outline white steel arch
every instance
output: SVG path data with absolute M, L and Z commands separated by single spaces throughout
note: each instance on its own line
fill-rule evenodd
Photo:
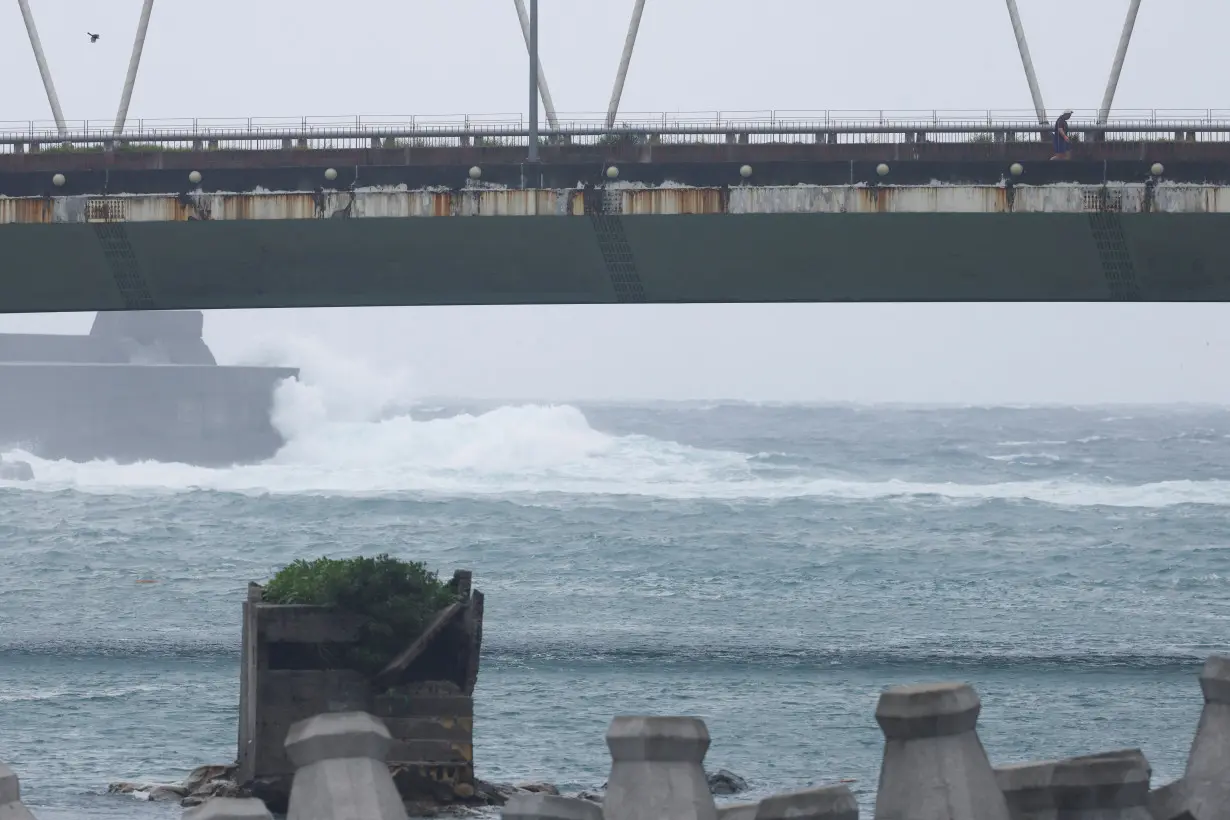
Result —
M 56 124 L 58 132 L 62 137 L 66 132 L 66 125 L 62 111 L 33 17 L 28 0 L 17 0 L 31 44 L 45 90 Z
M 1113 62 L 1101 105 L 1098 112 L 1097 123 L 1102 126 L 1107 122 L 1139 10 L 1142 0 L 1131 0 Z M 1049 122 L 1017 5 L 1016 0 L 1005 0 L 1021 58 L 1024 71 L 1039 122 L 1044 125 Z
M 537 50 L 537 1 L 530 0 L 530 11 L 527 15 L 525 0 L 514 0 L 515 6 L 531 63 L 531 112 L 536 111 L 539 96 L 542 101 L 548 123 L 553 130 L 559 127 L 557 113 Z M 113 131 L 114 136 L 122 136 L 138 72 L 154 0 L 144 0 Z M 1128 9 L 1097 118 L 1098 125 L 1104 125 L 1108 120 L 1142 0 L 1131 0 Z M 605 121 L 607 128 L 614 125 L 647 0 L 634 0 L 631 17 L 608 106 Z M 17 0 L 31 44 L 48 101 L 60 134 L 66 133 L 66 123 L 28 0 Z M 1037 117 L 1041 125 L 1049 121 L 1016 0 L 1005 0 L 1010 20 Z
M 121 135 L 126 124 L 127 114 L 143 50 L 154 0 L 144 0 L 124 85 L 113 131 L 114 136 Z

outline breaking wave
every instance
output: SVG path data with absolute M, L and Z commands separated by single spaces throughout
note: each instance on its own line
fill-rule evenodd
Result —
M 261 464 L 221 469 L 153 462 L 122 465 L 104 461 L 81 463 L 42 460 L 16 449 L 4 455 L 32 462 L 37 480 L 16 486 L 38 491 L 75 490 L 100 493 L 215 491 L 251 494 L 306 494 L 384 496 L 404 494 L 477 495 L 520 495 L 546 493 L 647 496 L 664 498 L 881 500 L 888 498 L 968 501 L 1005 500 L 1076 506 L 1161 507 L 1183 504 L 1230 504 L 1230 481 L 1175 480 L 1133 485 L 1057 479 L 980 483 L 865 481 L 822 474 L 806 466 L 774 463 L 762 454 L 700 448 L 642 435 L 613 435 L 594 428 L 581 410 L 567 404 L 517 404 L 481 412 L 423 419 L 408 371 L 377 370 L 303 342 L 258 346 L 243 361 L 248 364 L 301 364 L 301 377 L 278 386 L 271 420 L 288 442 L 275 457 Z M 991 457 L 1003 461 L 1052 455 L 1008 453 Z

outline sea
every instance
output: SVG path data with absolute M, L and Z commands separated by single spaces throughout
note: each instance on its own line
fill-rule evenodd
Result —
M 289 382 L 279 387 L 273 415 L 289 444 L 268 463 L 222 470 L 177 465 L 49 462 L 32 457 L 35 482 L 0 484 L 0 758 L 20 775 L 24 800 L 42 820 L 179 817 L 179 806 L 106 793 L 110 781 L 175 782 L 200 764 L 231 762 L 236 754 L 241 601 L 248 581 L 263 581 L 293 559 L 383 553 L 425 562 L 444 576 L 468 567 L 487 598 L 482 664 L 475 697 L 475 753 L 478 776 L 493 781 L 546 780 L 566 791 L 599 787 L 609 771 L 604 731 L 618 713 L 703 717 L 713 738 L 705 766 L 732 770 L 751 785 L 740 799 L 845 780 L 870 810 L 884 746 L 873 714 L 880 691 L 893 684 L 953 680 L 971 683 L 982 697 L 980 736 L 994 765 L 1133 747 L 1146 752 L 1157 785 L 1181 775 L 1202 704 L 1197 674 L 1205 657 L 1230 645 L 1230 410 L 1210 407 L 938 407 L 707 402 L 572 403 L 364 399 L 337 385 Z

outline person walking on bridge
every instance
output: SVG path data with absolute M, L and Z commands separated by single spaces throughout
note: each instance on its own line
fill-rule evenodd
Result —
M 1050 158 L 1054 160 L 1058 159 L 1065 160 L 1070 159 L 1071 147 L 1071 140 L 1068 127 L 1068 122 L 1073 113 L 1072 109 L 1066 109 L 1056 120 L 1053 131 L 1053 137 L 1054 155 Z

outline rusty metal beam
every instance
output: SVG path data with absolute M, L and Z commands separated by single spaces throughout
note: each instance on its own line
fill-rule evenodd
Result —
M 1142 0 L 1131 0 L 1112 66 L 1107 85 L 1097 119 L 1097 124 L 1102 125 L 1107 122 L 1127 51 L 1129 46 L 1135 23 Z
M 1037 79 L 1018 8 L 1015 0 L 1006 0 L 1008 10 L 1018 48 L 1033 102 L 1039 123 L 1046 124 L 1048 120 L 1044 103 Z
M 541 98 L 549 126 L 553 129 L 558 128 L 558 121 L 555 107 L 549 89 L 544 69 L 539 56 L 536 73 L 538 85 L 538 92 Z M 524 0 L 514 0 L 527 50 L 531 50 L 531 39 L 530 22 L 525 5 Z
M 617 112 L 640 25 L 646 0 L 636 0 L 617 73 L 607 113 L 606 124 L 607 128 L 613 126 Z
M 59 134 L 63 136 L 67 130 L 65 121 L 33 17 L 28 0 L 17 0 L 31 44 L 45 90 Z
M 118 136 L 122 134 L 126 121 L 130 102 L 142 54 L 150 17 L 154 0 L 144 0 L 121 98 L 113 131 L 113 135 Z

